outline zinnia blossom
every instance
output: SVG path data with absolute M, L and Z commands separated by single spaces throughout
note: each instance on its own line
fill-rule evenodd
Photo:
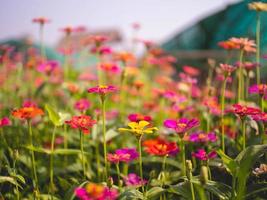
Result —
M 59 67 L 59 63 L 57 61 L 51 60 L 49 61 L 44 62 L 37 66 L 37 71 L 42 72 L 40 73 L 44 73 L 48 75 L 52 73 L 55 69 Z
M 81 130 L 84 134 L 89 134 L 90 132 L 89 128 L 91 128 L 95 123 L 96 125 L 96 121 L 91 118 L 90 116 L 85 115 L 81 115 L 79 116 L 73 116 L 70 120 L 66 121 L 65 122 L 65 123 L 70 125 L 71 127 L 72 128 Z
M 104 94 L 111 93 L 117 91 L 117 88 L 114 86 L 110 85 L 108 86 L 100 85 L 92 88 L 90 88 L 86 91 L 88 91 L 88 93 L 97 93 L 101 95 L 106 95 Z
M 252 119 L 256 121 L 267 122 L 267 113 L 263 112 L 261 113 L 259 113 L 252 116 Z
M 0 128 L 6 126 L 10 126 L 11 124 L 11 122 L 9 118 L 7 117 L 2 117 L 4 118 L 0 119 Z
M 124 181 L 126 185 L 126 186 L 130 186 L 139 187 L 144 186 L 147 182 L 146 180 L 142 180 L 141 177 L 140 177 L 134 173 L 130 173 L 130 174 L 127 175 L 129 176 L 124 177 Z
M 215 142 L 217 141 L 217 137 L 215 133 L 214 132 L 206 133 L 205 133 L 202 131 L 198 132 L 196 132 L 184 137 L 184 140 L 187 141 L 195 143 L 202 143 L 211 142 Z
M 116 200 L 118 196 L 119 195 L 117 190 L 113 188 L 109 188 L 100 184 L 90 183 L 89 183 L 84 187 L 86 188 L 79 187 L 75 189 L 75 194 L 78 199 L 83 200 Z
M 91 105 L 89 101 L 86 99 L 81 99 L 77 101 L 74 106 L 76 110 L 78 110 L 82 112 L 82 111 L 86 111 L 90 106 Z
M 199 149 L 195 152 L 192 152 L 192 156 L 200 160 L 201 160 L 205 161 L 216 157 L 217 155 L 215 151 L 212 151 L 208 153 L 203 149 Z
M 33 18 L 32 22 L 35 23 L 39 23 L 40 25 L 44 25 L 45 23 L 49 23 L 50 21 L 50 20 L 44 17 L 40 17 L 36 18 Z
M 230 76 L 232 72 L 236 69 L 234 66 L 227 64 L 222 64 L 221 62 L 220 67 L 220 68 L 223 72 L 225 77 L 226 77 Z
M 26 119 L 27 120 L 31 119 L 44 114 L 43 110 L 37 107 L 21 107 L 23 108 L 16 109 L 12 111 L 12 115 L 16 118 L 18 118 L 24 120 Z
M 148 121 L 149 123 L 152 119 L 151 117 L 147 115 L 143 115 L 138 113 L 136 113 L 128 115 L 128 119 L 132 122 L 138 122 L 143 120 L 144 121 Z
M 108 154 L 107 157 L 110 162 L 115 163 L 123 162 L 127 162 L 127 163 L 132 161 L 138 158 L 139 157 L 139 153 L 137 152 L 135 148 L 125 148 L 121 149 L 117 149 L 114 154 Z
M 189 75 L 192 76 L 197 76 L 201 73 L 200 72 L 197 68 L 190 66 L 184 66 L 182 67 L 184 72 Z
M 176 155 L 179 151 L 179 149 L 176 143 L 174 142 L 169 142 L 165 140 L 160 138 L 155 138 L 157 139 L 153 139 L 147 140 L 143 142 L 143 146 L 145 147 L 145 150 L 148 154 L 160 156 L 172 155 L 172 156 Z
M 117 65 L 113 63 L 103 63 L 100 65 L 100 69 L 109 73 L 117 74 L 121 72 L 121 71 L 118 65 Z
M 246 52 L 256 52 L 256 48 L 255 47 L 256 45 L 254 40 L 250 40 L 247 38 L 238 38 L 232 37 L 234 38 L 230 38 L 230 41 L 234 43 L 235 43 L 236 46 L 234 47 L 237 49 L 244 50 Z
M 155 127 L 149 127 L 150 123 L 146 121 L 142 121 L 144 120 L 137 122 L 132 122 L 128 123 L 128 126 L 131 128 L 119 128 L 118 130 L 121 132 L 129 132 L 134 134 L 138 137 L 142 136 L 144 134 L 148 134 L 152 133 L 157 130 L 159 129 Z
M 182 118 L 178 120 L 176 120 L 168 119 L 164 121 L 164 126 L 168 128 L 172 129 L 176 131 L 176 133 L 184 133 L 195 127 L 199 125 L 199 120 L 195 119 L 192 119 L 190 120 L 186 118 Z
M 239 104 L 234 104 L 233 107 L 233 109 L 229 111 L 237 115 L 242 119 L 247 116 L 251 116 L 261 113 L 261 110 L 257 108 L 245 106 L 243 106 Z
M 249 87 L 249 94 L 258 94 L 263 95 L 267 94 L 267 84 L 256 84 Z
M 248 8 L 252 10 L 261 11 L 267 11 L 267 3 L 261 2 L 252 2 L 248 4 Z

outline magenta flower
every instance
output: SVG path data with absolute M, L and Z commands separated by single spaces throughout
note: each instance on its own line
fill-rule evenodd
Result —
M 149 123 L 152 119 L 150 116 L 144 115 L 137 113 L 132 114 L 128 115 L 128 119 L 132 122 L 138 122 L 143 120 L 144 121 L 148 121 Z
M 217 155 L 215 151 L 210 151 L 212 152 L 208 153 L 203 149 L 199 149 L 195 152 L 192 152 L 192 156 L 200 160 L 204 160 L 205 161 L 216 157 Z
M 252 116 L 252 119 L 256 121 L 263 122 L 267 122 L 267 113 L 263 112 L 262 113 L 258 113 L 258 114 Z
M 120 162 L 127 162 L 127 163 L 132 161 L 138 158 L 139 157 L 139 153 L 137 152 L 135 148 L 125 148 L 121 149 L 117 149 L 114 154 L 108 154 L 107 157 L 109 161 L 116 164 Z
M 108 93 L 116 92 L 117 90 L 118 89 L 114 86 L 110 86 L 112 85 L 106 86 L 101 85 L 99 86 L 95 86 L 97 87 L 90 88 L 87 90 L 89 94 L 90 93 L 97 93 L 101 95 L 104 95 Z
M 168 119 L 164 121 L 164 126 L 168 128 L 172 129 L 176 131 L 176 133 L 184 133 L 193 128 L 199 125 L 199 120 L 195 119 L 192 119 L 190 120 L 186 118 L 182 118 L 178 120 L 176 120 Z
M 146 180 L 142 180 L 141 177 L 140 177 L 134 173 L 130 173 L 130 174 L 127 175 L 129 176 L 124 177 L 124 181 L 127 187 L 128 186 L 140 187 L 146 184 L 147 182 Z
M 78 110 L 82 112 L 83 111 L 85 111 L 90 107 L 91 103 L 86 99 L 81 99 L 77 101 L 74 106 L 76 110 Z
M 217 141 L 217 137 L 215 133 L 214 132 L 206 133 L 205 133 L 202 131 L 198 132 L 196 132 L 191 134 L 185 138 L 183 138 L 187 141 L 193 142 L 196 143 L 202 143 L 211 142 L 215 142 Z
M 59 67 L 59 63 L 57 61 L 51 60 L 49 61 L 44 62 L 37 66 L 37 71 L 38 71 L 47 75 L 51 74 L 55 69 Z
M 4 118 L 0 119 L 0 128 L 6 126 L 10 126 L 11 124 L 11 122 L 9 118 L 7 117 L 2 117 Z
M 256 84 L 249 87 L 249 93 L 252 94 L 258 94 L 263 95 L 267 94 L 267 84 Z
M 88 195 L 86 191 L 86 189 L 82 188 L 77 188 L 76 187 L 75 192 L 76 197 L 77 197 L 81 200 L 91 200 L 91 199 Z

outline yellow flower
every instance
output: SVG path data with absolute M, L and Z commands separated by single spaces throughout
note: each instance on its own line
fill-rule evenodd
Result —
M 154 133 L 152 132 L 158 130 L 158 128 L 156 127 L 147 127 L 150 123 L 146 121 L 140 121 L 138 122 L 132 122 L 128 123 L 128 126 L 131 128 L 119 128 L 118 130 L 121 132 L 129 132 L 135 134 L 137 136 L 142 136 L 143 134 L 147 134 Z
M 248 4 L 249 9 L 259 11 L 267 11 L 267 3 L 259 2 L 253 2 Z

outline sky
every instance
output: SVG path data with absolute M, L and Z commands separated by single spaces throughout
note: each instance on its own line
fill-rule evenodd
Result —
M 55 45 L 62 34 L 59 29 L 68 25 L 74 26 L 83 25 L 92 30 L 108 28 L 117 28 L 126 39 L 132 36 L 131 25 L 134 21 L 140 23 L 142 27 L 139 33 L 139 37 L 157 42 L 163 42 L 178 32 L 195 23 L 199 20 L 219 10 L 223 9 L 229 4 L 237 2 L 240 0 L 1 0 L 0 15 L 0 40 L 16 37 L 23 35 L 28 35 L 32 36 L 34 40 L 38 40 L 38 26 L 31 22 L 32 18 L 42 16 L 51 19 L 51 23 L 45 27 L 45 43 L 51 46 Z

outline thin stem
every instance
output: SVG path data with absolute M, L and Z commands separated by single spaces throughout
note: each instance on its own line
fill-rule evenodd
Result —
M 121 185 L 120 176 L 120 172 L 119 163 L 116 163 L 116 167 L 118 179 L 118 183 L 119 191 L 121 190 Z
M 261 96 L 261 101 L 260 105 L 261 107 L 261 111 L 264 112 L 264 95 Z
M 52 135 L 51 146 L 50 162 L 50 184 L 51 196 L 51 200 L 53 200 L 54 188 L 53 176 L 54 174 L 53 168 L 54 162 L 54 147 L 55 135 L 56 127 L 55 125 L 53 131 Z
M 38 195 L 39 197 L 38 181 L 36 169 L 36 165 L 34 152 L 32 148 L 33 148 L 33 136 L 32 131 L 31 120 L 27 120 L 28 125 L 29 135 L 30 146 L 31 150 L 30 149 L 31 155 L 32 168 L 33 178 L 33 184 L 35 191 L 36 189 L 37 195 L 36 194 L 38 200 L 39 199 Z
M 142 137 L 141 135 L 138 139 L 138 144 L 139 158 L 139 169 L 141 180 L 143 180 L 143 176 L 142 163 L 142 151 L 141 147 Z M 142 185 L 142 190 L 144 193 L 144 188 Z
M 85 162 L 84 153 L 84 149 L 83 145 L 84 141 L 84 133 L 83 135 L 82 131 L 80 131 L 80 148 L 82 157 L 82 161 L 83 173 L 84 179 L 86 176 Z
M 64 149 L 68 149 L 68 139 L 67 130 L 67 126 L 68 125 L 64 124 Z M 68 157 L 66 154 L 64 157 L 64 164 L 66 168 L 66 166 L 68 161 Z
M 245 88 L 242 88 L 243 71 L 243 65 L 242 67 L 243 58 L 244 50 L 241 50 L 240 53 L 239 63 L 239 67 L 238 74 L 239 72 L 238 79 L 238 102 L 240 102 L 242 98 L 242 90 Z
M 45 51 L 43 38 L 44 34 L 43 31 L 44 33 L 44 24 L 41 24 L 40 27 L 40 43 L 41 53 L 42 59 L 46 59 L 46 56 Z
M 260 38 L 261 34 L 260 36 L 261 23 L 260 16 L 260 12 L 257 12 L 257 18 L 256 33 L 256 60 L 257 65 L 256 70 L 256 74 L 257 84 L 260 84 Z
M 105 172 L 105 176 L 107 182 L 108 172 L 107 156 L 106 136 L 106 124 L 105 122 L 106 118 L 105 103 L 105 98 L 103 97 L 101 98 L 102 108 L 102 124 L 103 136 L 103 140 L 104 156 Z
M 185 146 L 184 142 L 182 138 L 180 138 L 181 153 L 182 159 L 182 174 L 183 176 L 186 175 L 186 165 L 185 150 Z
M 243 138 L 242 149 L 243 151 L 246 147 L 246 135 L 245 120 L 243 119 L 241 119 L 242 136 Z
M 96 141 L 96 147 L 95 145 L 96 150 L 95 148 L 96 152 L 96 159 L 97 169 L 97 173 L 98 181 L 100 181 L 100 160 L 99 156 L 100 158 L 99 151 L 99 143 L 100 142 Z
M 221 132 L 222 136 L 221 141 L 222 149 L 225 154 L 225 132 L 224 121 L 224 117 L 225 101 L 225 91 L 227 82 L 227 78 L 226 76 L 223 82 L 222 90 L 221 101 L 221 129 L 222 127 Z
M 20 198 L 20 193 L 19 192 L 17 178 L 16 180 L 16 192 L 17 200 L 21 199 Z M 16 162 L 17 158 L 16 157 L 13 163 L 13 170 L 16 177 Z

